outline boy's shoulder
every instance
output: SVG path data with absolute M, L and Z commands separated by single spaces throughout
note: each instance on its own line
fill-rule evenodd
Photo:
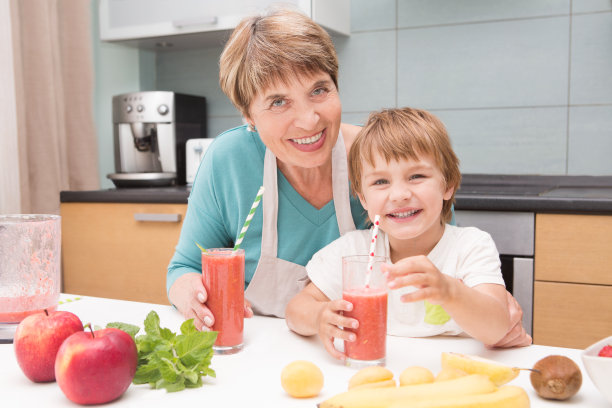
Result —
M 492 239 L 489 233 L 476 227 L 471 226 L 465 227 L 461 227 L 453 225 L 446 224 L 444 235 L 448 235 L 450 238 L 455 239 L 475 241 L 482 240 L 487 240 Z
M 335 240 L 328 244 L 325 248 L 330 248 L 334 250 L 342 248 L 347 249 L 359 249 L 366 248 L 366 253 L 370 240 L 370 230 L 368 229 L 362 230 L 358 229 L 346 233 Z

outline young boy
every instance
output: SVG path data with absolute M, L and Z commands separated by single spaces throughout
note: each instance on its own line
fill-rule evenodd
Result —
M 461 179 L 459 164 L 443 124 L 433 115 L 425 111 L 408 108 L 385 110 L 371 114 L 367 123 L 351 146 L 348 159 L 351 184 L 371 220 L 380 214 L 380 226 L 375 253 L 386 257 L 387 263 L 381 267 L 387 275 L 388 288 L 388 335 L 419 337 L 443 334 L 457 335 L 464 332 L 486 344 L 494 344 L 506 334 L 510 325 L 504 282 L 501 273 L 499 255 L 490 234 L 472 227 L 463 228 L 445 224 L 451 219 L 451 207 Z M 311 282 L 290 301 L 286 309 L 286 320 L 290 329 L 302 335 L 319 335 L 327 351 L 336 358 L 345 359 L 345 355 L 333 347 L 334 338 L 347 341 L 355 341 L 355 334 L 342 328 L 356 328 L 360 322 L 341 314 L 352 309 L 352 304 L 342 299 L 342 256 L 368 254 L 371 241 L 371 231 L 359 230 L 346 234 L 317 252 L 306 266 Z

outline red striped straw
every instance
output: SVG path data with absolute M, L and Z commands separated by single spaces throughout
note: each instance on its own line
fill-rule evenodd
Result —
M 380 216 L 377 214 L 374 219 L 373 227 L 371 237 L 371 243 L 369 252 L 369 256 L 366 274 L 366 287 L 369 287 L 370 278 L 373 268 L 374 259 L 375 253 L 376 241 L 378 237 L 378 232 L 380 220 Z

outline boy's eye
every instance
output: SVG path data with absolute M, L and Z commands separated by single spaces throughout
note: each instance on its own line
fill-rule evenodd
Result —
M 424 178 L 425 176 L 421 174 L 413 174 L 415 175 L 411 175 L 410 178 L 411 180 L 415 179 Z
M 387 184 L 388 182 L 387 180 L 383 179 L 379 179 L 375 181 L 374 181 L 373 185 L 378 185 Z

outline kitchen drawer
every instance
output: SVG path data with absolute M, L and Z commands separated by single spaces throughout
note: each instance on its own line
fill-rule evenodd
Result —
M 540 345 L 558 346 L 582 349 L 612 333 L 612 286 L 575 284 L 536 281 L 534 285 L 534 343 Z
M 547 214 L 536 214 L 535 280 L 543 281 L 569 282 L 612 285 L 612 216 L 596 215 Z
M 463 211 L 459 210 L 454 212 L 457 226 L 462 227 L 474 226 L 489 233 L 492 237 L 500 254 L 504 255 L 529 256 L 534 256 L 534 213 L 526 212 L 481 211 Z
M 61 203 L 62 228 L 63 291 L 69 293 L 162 304 L 168 304 L 166 292 L 166 278 L 167 266 L 173 254 L 180 232 L 187 205 L 183 204 L 87 203 Z

